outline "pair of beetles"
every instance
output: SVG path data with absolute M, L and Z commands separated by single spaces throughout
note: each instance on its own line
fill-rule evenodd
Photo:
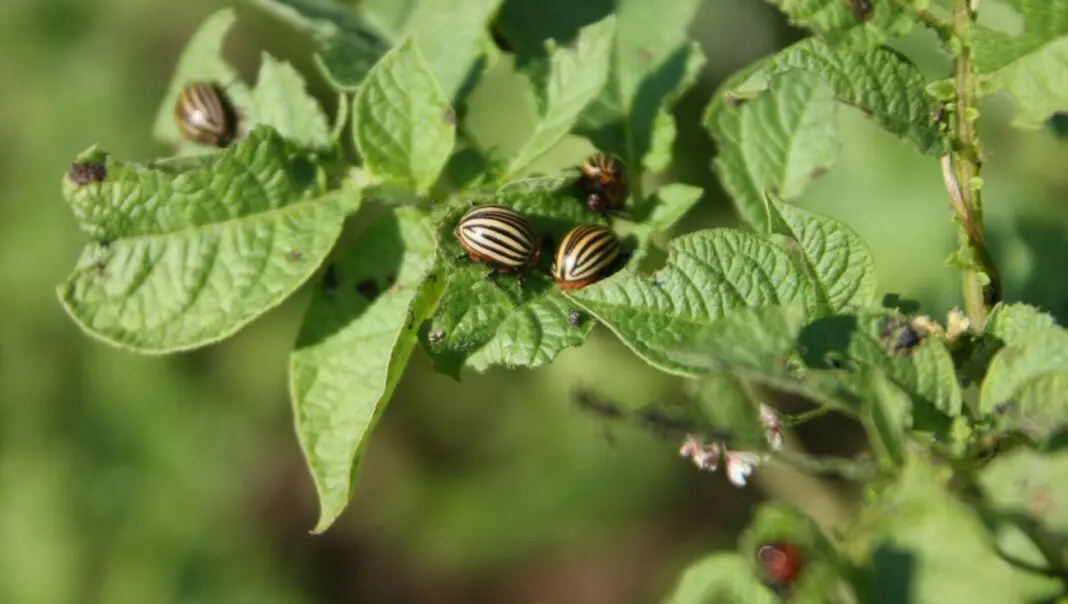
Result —
M 514 272 L 522 286 L 522 269 L 534 266 L 540 257 L 541 243 L 529 221 L 517 211 L 502 205 L 491 204 L 474 207 L 460 219 L 454 229 L 454 234 L 467 256 L 490 267 L 487 278 L 495 277 L 499 272 Z M 608 227 L 584 224 L 576 226 L 565 234 L 556 249 L 551 270 L 551 277 L 562 290 L 572 290 L 587 286 L 606 276 L 621 258 L 621 244 L 615 233 Z M 587 207 L 596 212 L 622 214 L 619 210 L 627 194 L 624 174 L 618 163 L 605 155 L 598 153 L 580 165 L 579 185 L 586 195 Z
M 469 257 L 491 267 L 490 277 L 502 272 L 515 272 L 522 285 L 522 268 L 535 266 L 540 256 L 541 242 L 528 220 L 513 209 L 499 205 L 484 205 L 472 209 L 460 219 L 453 232 Z M 557 247 L 551 272 L 553 279 L 562 290 L 571 290 L 587 286 L 605 276 L 620 261 L 621 245 L 615 233 L 606 227 L 595 225 L 578 225 L 568 232 Z M 176 103 L 174 114 L 181 133 L 190 140 L 226 148 L 238 135 L 239 113 L 219 84 L 212 82 L 194 82 L 182 90 Z M 585 203 L 592 212 L 627 216 L 621 209 L 628 192 L 625 174 L 617 161 L 599 153 L 585 161 L 580 167 L 581 174 L 578 184 L 586 196 Z

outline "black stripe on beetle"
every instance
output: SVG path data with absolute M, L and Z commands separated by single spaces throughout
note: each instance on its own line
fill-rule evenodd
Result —
M 620 241 L 612 230 L 602 226 L 592 225 L 581 225 L 574 228 L 564 236 L 556 251 L 552 268 L 553 279 L 562 290 L 572 290 L 587 286 L 603 278 L 620 257 L 621 250 Z
M 498 205 L 486 205 L 473 208 L 460 219 L 454 229 L 454 234 L 462 247 L 472 259 L 488 265 L 500 271 L 516 270 L 522 267 L 536 264 L 540 249 L 540 242 L 526 218 L 510 208 Z
M 174 115 L 180 131 L 189 140 L 225 148 L 236 138 L 238 121 L 237 112 L 222 86 L 213 82 L 193 82 L 181 91 L 175 106 Z

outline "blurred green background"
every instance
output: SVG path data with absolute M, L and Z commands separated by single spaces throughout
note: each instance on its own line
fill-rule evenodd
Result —
M 846 515 L 855 495 L 841 485 L 769 464 L 745 490 L 732 487 L 721 474 L 701 474 L 677 457 L 675 446 L 633 429 L 616 428 L 607 439 L 602 424 L 575 411 L 568 395 L 575 384 L 593 384 L 627 406 L 673 399 L 682 389 L 678 381 L 648 369 L 603 330 L 541 371 L 466 373 L 462 384 L 434 374 L 418 352 L 367 452 L 357 495 L 343 518 L 323 536 L 309 536 L 318 510 L 292 428 L 286 385 L 287 358 L 307 299 L 300 296 L 216 347 L 163 358 L 142 358 L 89 340 L 64 315 L 53 292 L 72 266 L 83 240 L 60 196 L 60 181 L 74 156 L 95 142 L 122 159 L 147 159 L 167 153 L 148 134 L 180 48 L 197 25 L 222 4 L 207 0 L 6 0 L 0 4 L 0 349 L 0 602 L 22 604 L 110 603 L 534 603 L 617 604 L 657 602 L 689 561 L 718 548 L 731 548 L 758 501 L 770 497 L 795 502 L 827 526 Z M 870 242 L 884 290 L 919 300 L 939 318 L 958 300 L 959 278 L 943 261 L 956 244 L 937 165 L 877 129 L 856 111 L 841 109 L 842 154 L 834 170 L 811 188 L 800 204 L 844 220 Z M 1060 271 L 1067 253 L 1068 154 L 1049 131 L 1022 133 L 1006 127 L 1012 105 L 994 98 L 984 106 L 981 129 L 991 154 L 986 166 L 986 224 L 1009 300 L 1027 300 L 1063 318 L 1068 311 L 1068 289 Z M 676 232 L 734 223 L 733 212 L 708 167 L 715 148 L 700 125 L 700 114 L 718 83 L 734 70 L 799 38 L 775 10 L 759 0 L 707 0 L 691 28 L 709 58 L 702 79 L 677 107 L 679 137 L 670 178 L 704 187 L 706 196 Z M 507 150 L 520 144 L 532 109 L 506 55 L 472 98 L 472 128 L 484 142 Z M 229 57 L 250 78 L 264 49 L 299 66 L 332 115 L 332 96 L 310 64 L 308 43 L 259 13 L 239 5 L 240 21 L 228 44 Z M 854 426 L 829 417 L 797 435 L 812 450 L 843 453 L 862 447 Z M 912 56 L 932 79 L 947 75 L 947 64 L 925 31 L 894 43 Z M 983 21 L 1012 31 L 1019 20 L 994 0 L 986 1 Z M 588 148 L 572 140 L 542 162 L 555 167 L 577 161 Z

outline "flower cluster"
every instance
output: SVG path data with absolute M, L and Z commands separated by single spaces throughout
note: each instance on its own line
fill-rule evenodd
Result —
M 725 466 L 727 475 L 730 481 L 737 486 L 745 486 L 749 477 L 757 465 L 766 459 L 768 455 L 752 452 L 729 450 L 726 445 L 715 441 L 705 442 L 699 437 L 689 433 L 685 438 L 679 452 L 682 457 L 691 459 L 698 469 L 714 473 L 722 462 Z M 781 451 L 783 444 L 783 438 L 780 420 L 777 413 L 769 406 L 761 404 L 759 410 L 760 421 L 765 430 L 765 435 L 770 449 L 774 452 Z

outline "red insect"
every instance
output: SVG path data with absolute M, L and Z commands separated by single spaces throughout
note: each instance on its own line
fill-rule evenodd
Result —
M 800 550 L 794 545 L 783 542 L 775 542 L 761 546 L 757 553 L 758 560 L 765 570 L 767 583 L 773 589 L 781 594 L 789 589 L 796 580 L 803 567 L 803 560 Z

